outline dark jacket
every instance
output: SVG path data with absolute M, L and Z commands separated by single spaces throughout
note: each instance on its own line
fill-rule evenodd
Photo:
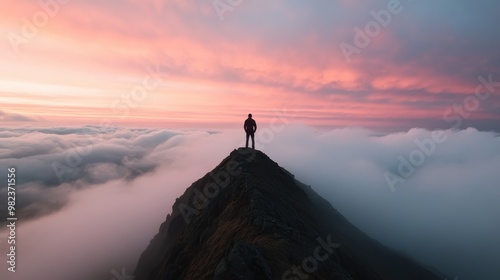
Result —
M 249 118 L 245 121 L 244 126 L 245 132 L 248 134 L 253 134 L 257 130 L 257 126 L 255 120 L 251 118 Z

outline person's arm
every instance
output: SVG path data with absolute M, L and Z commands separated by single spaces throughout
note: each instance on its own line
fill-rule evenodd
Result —
M 257 125 L 255 121 L 254 122 L 254 133 L 255 133 L 257 129 Z

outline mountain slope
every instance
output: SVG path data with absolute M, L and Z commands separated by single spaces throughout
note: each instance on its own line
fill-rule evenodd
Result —
M 325 200 L 318 195 L 309 187 L 299 182 L 288 172 L 261 152 L 250 149 L 240 149 L 234 151 L 211 172 L 191 185 L 173 206 L 173 211 L 161 226 L 159 232 L 141 256 L 136 269 L 136 280 L 183 279 L 362 279 L 426 280 L 443 279 L 409 259 L 383 246 L 353 226 Z

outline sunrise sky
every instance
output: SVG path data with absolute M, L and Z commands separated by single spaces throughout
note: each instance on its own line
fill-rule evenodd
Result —
M 357 126 L 393 131 L 421 127 L 429 129 L 472 126 L 482 130 L 500 131 L 500 101 L 498 97 L 499 85 L 479 87 L 482 99 L 473 95 L 480 84 L 479 76 L 491 81 L 500 81 L 500 36 L 498 32 L 500 8 L 498 1 L 407 0 L 367 1 L 356 0 L 326 1 L 282 0 L 278 1 L 144 0 L 25 0 L 5 2 L 0 10 L 0 120 L 3 126 L 96 125 L 105 122 L 126 126 L 215 128 L 239 126 L 248 112 L 252 112 L 258 121 L 267 121 L 283 110 L 295 121 L 314 126 L 336 127 Z M 372 36 L 362 45 L 355 43 L 356 27 L 364 30 L 368 24 Z M 344 43 L 358 48 L 348 58 L 339 46 Z M 469 111 L 458 113 L 464 102 Z

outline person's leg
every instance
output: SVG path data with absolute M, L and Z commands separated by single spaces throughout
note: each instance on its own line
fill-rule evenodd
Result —
M 251 134 L 252 144 L 252 148 L 255 149 L 255 146 L 254 133 Z
M 249 143 L 249 137 L 251 135 L 247 133 L 246 136 L 246 148 L 248 148 L 248 143 L 249 145 L 248 141 Z

